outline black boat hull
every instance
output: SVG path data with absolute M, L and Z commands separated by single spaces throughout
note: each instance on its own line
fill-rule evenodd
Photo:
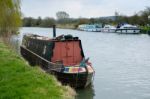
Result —
M 21 53 L 21 55 L 32 65 L 38 65 L 42 67 L 42 69 L 43 69 L 47 72 L 51 74 L 55 75 L 56 78 L 64 85 L 69 85 L 74 88 L 82 88 L 87 87 L 91 83 L 93 75 L 93 72 L 89 73 L 91 72 L 75 73 L 65 73 L 61 72 L 61 66 L 58 66 L 57 64 L 57 66 L 41 57 L 35 53 L 26 48 L 22 46 L 20 47 Z
M 93 74 L 94 73 L 76 73 L 68 74 L 70 73 L 65 73 L 54 71 L 54 74 L 59 81 L 64 85 L 69 85 L 74 88 L 84 88 L 88 86 L 88 84 L 89 86 L 92 80 Z

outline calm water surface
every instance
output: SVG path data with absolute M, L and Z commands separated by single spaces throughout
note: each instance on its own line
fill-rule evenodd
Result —
M 85 54 L 86 57 L 90 57 L 90 61 L 92 62 L 93 66 L 95 69 L 95 75 L 92 86 L 82 90 L 77 90 L 78 95 L 76 99 L 150 99 L 150 36 L 142 34 L 143 35 L 130 35 L 110 33 L 90 32 L 86 32 L 74 30 L 64 29 L 57 29 L 57 35 L 66 34 L 71 34 L 74 36 L 78 36 L 82 40 L 82 44 Z M 23 34 L 28 33 L 34 33 L 40 35 L 51 37 L 52 37 L 52 29 L 48 28 L 21 28 L 20 30 L 21 34 L 16 38 L 16 42 L 21 40 Z

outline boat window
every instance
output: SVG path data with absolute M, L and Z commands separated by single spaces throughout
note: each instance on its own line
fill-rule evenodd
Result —
M 101 27 L 96 25 L 96 28 L 100 28 Z
M 28 48 L 30 46 L 30 42 L 32 41 L 28 41 L 27 46 Z
M 43 51 L 43 56 L 46 52 L 46 46 L 45 44 Z

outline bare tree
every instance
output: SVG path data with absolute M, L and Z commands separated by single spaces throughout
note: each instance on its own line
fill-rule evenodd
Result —
M 56 13 L 56 16 L 58 20 L 62 19 L 66 19 L 69 18 L 69 14 L 64 11 L 60 11 Z

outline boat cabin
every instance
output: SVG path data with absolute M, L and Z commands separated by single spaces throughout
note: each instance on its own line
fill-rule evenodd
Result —
M 70 36 L 71 35 L 59 37 L 54 39 L 43 38 L 42 36 L 32 35 L 30 36 L 23 37 L 27 39 L 24 39 L 23 44 L 24 45 L 30 50 L 51 62 L 56 63 L 61 63 L 65 66 L 72 66 L 77 64 L 81 64 L 80 63 L 83 59 L 84 58 L 84 54 L 82 49 L 81 40 L 78 39 L 78 38 Z

